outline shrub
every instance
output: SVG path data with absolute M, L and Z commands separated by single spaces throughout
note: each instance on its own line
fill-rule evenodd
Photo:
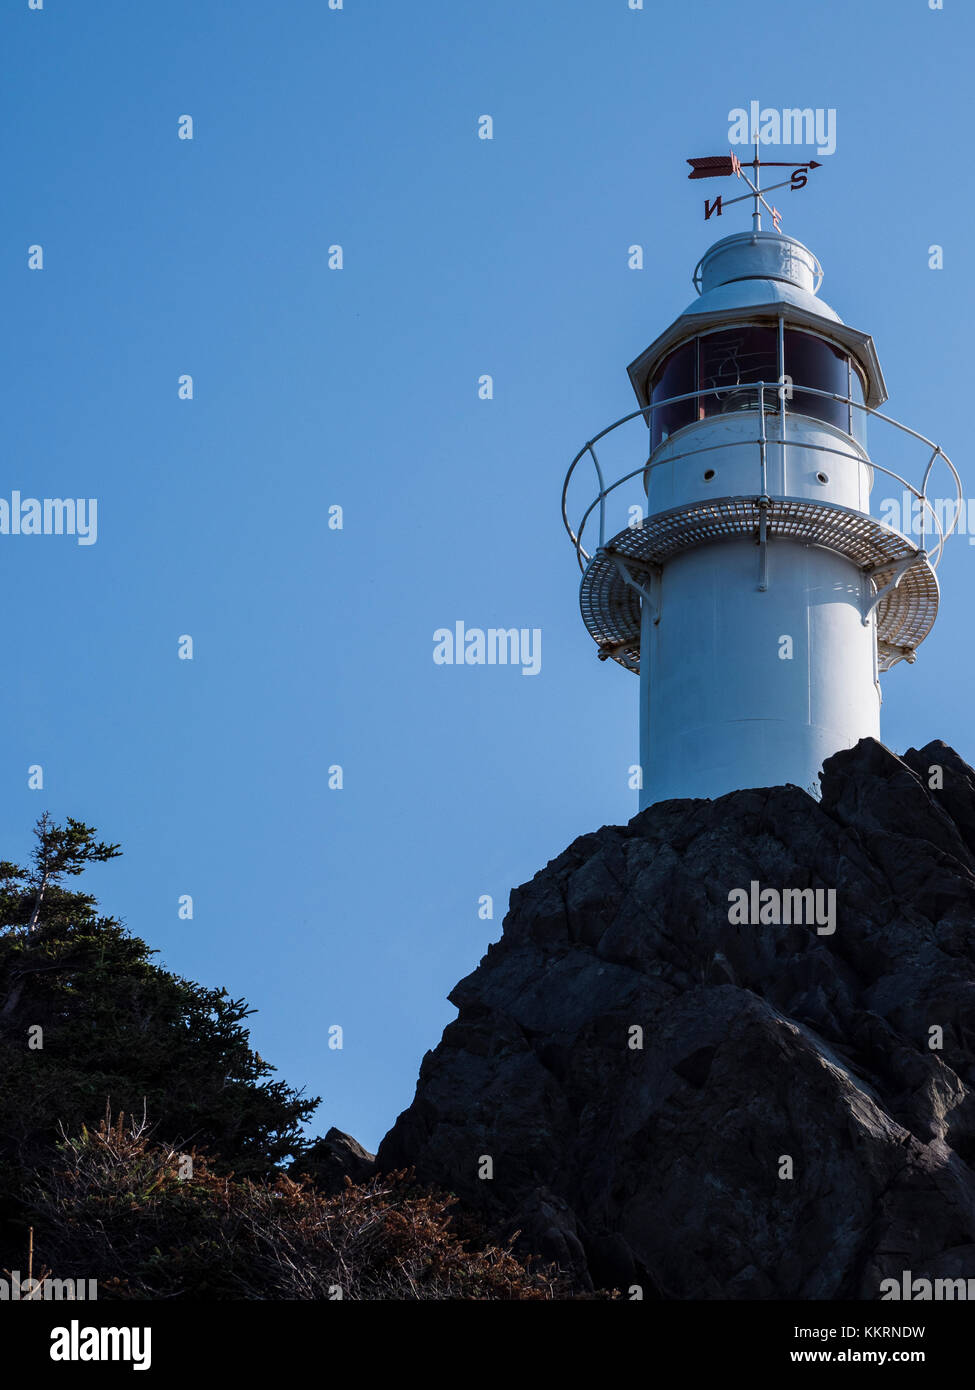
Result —
M 191 1298 L 261 1300 L 524 1300 L 571 1296 L 571 1290 L 552 1272 L 528 1269 L 507 1247 L 461 1239 L 453 1225 L 452 1196 L 418 1188 L 407 1172 L 385 1175 L 326 1196 L 305 1179 L 253 1180 L 215 1172 L 207 1158 L 152 1142 L 145 1120 L 126 1124 L 107 1115 L 97 1130 L 63 1138 L 58 1159 L 34 1186 L 30 1196 L 38 1252 L 64 1278 L 98 1278 L 100 1297 L 127 1299 Z

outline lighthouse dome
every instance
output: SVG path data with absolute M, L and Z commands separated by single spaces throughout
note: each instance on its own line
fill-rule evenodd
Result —
M 699 297 L 685 308 L 684 315 L 713 314 L 731 310 L 788 305 L 838 323 L 843 322 L 832 308 L 816 295 L 822 280 L 822 270 L 815 255 L 798 240 L 780 233 L 759 231 L 734 234 L 712 245 L 699 262 L 694 278 L 700 290 Z

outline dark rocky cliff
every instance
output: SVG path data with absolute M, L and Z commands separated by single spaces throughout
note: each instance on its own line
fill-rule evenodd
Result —
M 420 1179 L 448 1188 L 499 1228 L 522 1231 L 521 1247 L 573 1270 L 584 1286 L 642 1286 L 647 1298 L 876 1298 L 888 1276 L 975 1277 L 975 772 L 942 742 L 898 756 L 867 739 L 825 764 L 821 804 L 793 786 L 735 792 L 718 801 L 669 801 L 641 813 L 628 824 L 584 835 L 513 895 L 502 938 L 450 996 L 460 1013 L 422 1065 L 416 1096 L 380 1147 L 380 1169 L 414 1165 Z M 756 882 L 763 888 L 836 890 L 835 932 L 808 925 L 731 925 L 728 894 Z M 493 1162 L 493 1178 L 479 1178 L 483 1155 Z

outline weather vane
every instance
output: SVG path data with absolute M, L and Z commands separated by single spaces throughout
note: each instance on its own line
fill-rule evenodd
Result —
M 712 201 L 705 198 L 705 221 L 715 214 L 721 216 L 724 208 L 749 199 L 753 201 L 752 223 L 754 231 L 761 231 L 761 209 L 763 205 L 768 212 L 776 231 L 780 231 L 780 212 L 766 200 L 764 194 L 778 188 L 789 187 L 793 192 L 803 188 L 808 181 L 808 172 L 823 166 L 815 159 L 804 163 L 781 161 L 763 161 L 759 159 L 759 142 L 756 138 L 754 160 L 742 161 L 734 154 L 687 159 L 692 167 L 688 179 L 735 176 L 745 181 L 751 192 L 729 200 L 718 194 Z M 783 167 L 792 169 L 791 177 L 762 190 L 760 170 L 764 167 Z M 754 169 L 754 181 L 745 173 L 745 169 Z

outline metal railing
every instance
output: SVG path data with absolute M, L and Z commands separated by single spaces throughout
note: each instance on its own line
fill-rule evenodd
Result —
M 767 495 L 767 452 L 770 447 L 784 449 L 807 448 L 845 458 L 883 473 L 897 482 L 921 504 L 919 553 L 924 553 L 933 570 L 937 568 L 945 543 L 958 526 L 963 502 L 963 490 L 958 471 L 938 444 L 881 412 L 847 396 L 792 382 L 786 388 L 781 381 L 711 386 L 658 401 L 627 414 L 592 437 L 575 456 L 567 472 L 562 491 L 562 519 L 575 550 L 581 571 L 593 557 L 583 544 L 584 529 L 596 508 L 599 512 L 599 549 L 606 545 L 606 499 L 621 486 L 637 477 L 647 478 L 657 465 L 732 447 L 759 447 L 758 495 Z M 640 417 L 652 428 L 652 412 L 675 404 L 747 388 L 757 396 L 752 412 L 759 417 L 758 438 L 720 441 L 675 453 L 668 449 L 665 458 L 653 459 L 668 442 L 700 422 L 684 426 L 658 447 L 647 461 L 607 486 L 595 446 L 614 431 Z M 931 451 L 919 489 L 899 473 L 878 463 L 864 453 L 789 437 L 786 424 L 789 417 L 806 420 L 819 418 L 785 408 L 786 393 L 817 396 L 862 412 L 865 416 L 891 426 Z M 568 516 L 568 490 L 578 464 L 588 453 L 598 480 L 598 493 L 583 515 L 575 530 Z M 928 483 L 939 458 L 949 472 L 955 491 L 952 519 L 946 530 L 928 496 Z M 775 393 L 768 401 L 781 421 L 781 439 L 768 435 L 766 427 L 766 391 Z M 931 553 L 925 552 L 926 520 L 929 514 L 938 538 Z

